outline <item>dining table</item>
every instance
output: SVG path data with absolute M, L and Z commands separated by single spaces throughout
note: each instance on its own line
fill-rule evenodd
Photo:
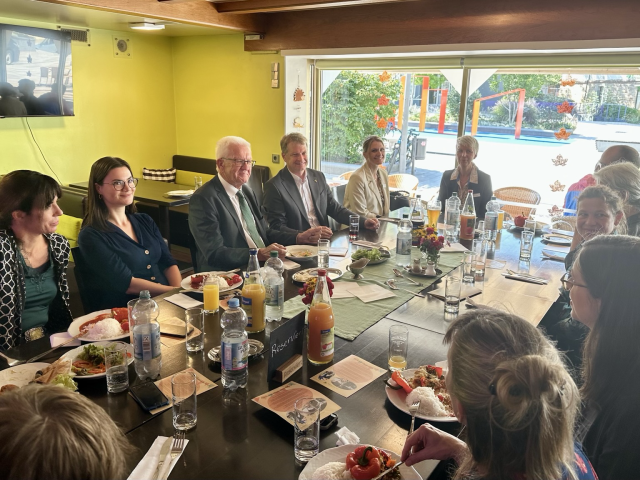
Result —
M 194 186 L 151 180 L 140 179 L 134 193 L 134 200 L 153 205 L 158 207 L 158 227 L 164 239 L 170 239 L 170 208 L 188 204 L 190 200 L 190 195 L 170 196 L 168 192 L 177 191 L 193 191 Z M 79 189 L 88 190 L 88 181 L 70 183 L 69 186 Z
M 189 442 L 168 479 L 297 479 L 304 467 L 295 461 L 293 445 L 294 427 L 272 412 L 251 400 L 282 385 L 267 377 L 270 335 L 278 327 L 289 321 L 269 322 L 263 332 L 249 334 L 249 338 L 258 340 L 266 346 L 263 354 L 249 360 L 247 387 L 233 391 L 222 388 L 220 365 L 208 359 L 208 352 L 221 343 L 220 312 L 205 315 L 205 332 L 204 349 L 196 353 L 187 352 L 184 343 L 162 348 L 161 379 L 188 368 L 193 368 L 217 386 L 197 396 L 197 426 L 185 434 Z M 536 235 L 531 260 L 525 265 L 519 260 L 520 232 L 516 230 L 500 231 L 489 251 L 484 283 L 476 285 L 482 292 L 472 298 L 477 305 L 508 310 L 537 325 L 557 297 L 564 264 L 541 256 L 541 250 L 546 247 Z M 448 347 L 443 343 L 444 333 L 455 316 L 444 314 L 443 301 L 426 294 L 424 298 L 413 296 L 349 341 L 336 335 L 333 364 L 353 355 L 384 369 L 388 368 L 388 339 L 390 326 L 402 324 L 409 330 L 407 366 L 411 368 L 446 360 Z M 326 369 L 329 365 L 314 365 L 306 361 L 306 340 L 302 367 L 288 379 L 319 391 L 340 406 L 337 425 L 320 432 L 320 451 L 336 446 L 338 428 L 346 427 L 359 436 L 361 443 L 371 444 L 401 454 L 412 417 L 394 406 L 387 397 L 383 380 L 390 378 L 388 373 L 346 398 L 310 379 Z M 128 392 L 109 394 L 104 379 L 78 379 L 79 393 L 89 398 L 118 424 L 132 447 L 124 459 L 128 472 L 132 472 L 159 435 L 170 436 L 174 433 L 171 409 L 153 415 L 141 409 Z M 384 220 L 377 231 L 361 229 L 358 240 L 380 243 L 392 250 L 392 263 L 397 231 L 396 222 Z M 346 248 L 348 252 L 344 257 L 330 257 L 330 266 L 344 270 L 357 246 L 350 241 L 347 229 L 333 233 L 331 248 Z M 49 349 L 48 337 L 14 347 L 6 353 L 13 358 L 26 359 Z M 184 309 L 163 299 L 177 290 L 155 298 L 160 308 L 160 323 L 174 316 L 184 320 Z M 504 278 L 505 269 L 524 271 L 548 279 L 546 286 Z M 423 478 L 445 478 L 446 474 L 436 461 L 428 461 L 415 466 Z M 284 271 L 285 299 L 295 299 L 301 286 L 291 280 L 295 270 Z M 460 433 L 461 425 L 455 422 L 430 422 L 453 435 Z M 69 349 L 61 348 L 42 360 L 50 363 Z M 129 369 L 130 386 L 140 383 L 132 364 Z M 444 278 L 439 278 L 423 292 L 442 287 Z M 317 264 L 314 257 L 300 266 L 309 269 Z M 335 282 L 348 281 L 352 274 L 345 271 L 343 278 Z M 471 307 L 461 302 L 460 314 Z M 8 368 L 4 360 L 0 359 L 0 369 Z M 459 275 L 459 268 L 455 268 L 448 275 Z M 417 426 L 425 422 L 417 418 Z

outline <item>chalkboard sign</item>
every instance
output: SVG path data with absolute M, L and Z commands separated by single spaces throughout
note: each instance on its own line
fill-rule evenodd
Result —
M 283 364 L 293 356 L 297 354 L 301 355 L 303 350 L 303 344 L 305 332 L 305 311 L 303 311 L 290 320 L 271 332 L 270 337 L 268 371 L 267 378 L 271 380 L 277 368 Z

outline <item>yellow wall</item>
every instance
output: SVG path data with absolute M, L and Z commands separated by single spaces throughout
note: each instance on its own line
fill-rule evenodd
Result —
M 216 140 L 227 135 L 235 135 L 243 137 L 252 144 L 252 154 L 258 164 L 272 166 L 273 175 L 281 168 L 282 162 L 276 165 L 271 162 L 271 153 L 279 153 L 279 141 L 284 132 L 284 89 L 282 80 L 280 88 L 272 89 L 270 80 L 271 62 L 279 62 L 281 70 L 284 65 L 284 58 L 277 54 L 255 54 L 244 52 L 243 36 L 239 34 L 201 37 L 174 37 L 173 42 L 173 61 L 176 114 L 177 147 L 179 154 L 214 158 Z
M 135 175 L 141 175 L 142 166 L 171 167 L 171 157 L 176 151 L 175 119 L 170 38 L 138 34 L 128 35 L 132 42 L 132 59 L 114 58 L 111 36 L 123 33 L 91 29 L 91 47 L 72 45 L 74 102 L 75 117 L 29 118 L 29 124 L 49 163 L 64 184 L 87 180 L 91 164 L 100 157 L 108 155 L 119 156 L 130 162 Z M 51 175 L 29 133 L 25 119 L 0 119 L 0 174 L 19 168 L 37 170 Z M 15 19 L 0 17 L 0 23 L 19 24 Z M 31 26 L 55 29 L 55 25 L 27 23 Z

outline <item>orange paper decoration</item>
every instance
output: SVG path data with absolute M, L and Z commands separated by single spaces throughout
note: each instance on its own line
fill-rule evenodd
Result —
M 572 78 L 573 77 L 569 74 L 565 80 L 561 80 L 561 86 L 574 86 L 576 82 L 576 80 Z
M 381 74 L 380 73 L 379 78 L 382 83 L 387 82 L 391 77 L 391 76 L 386 70 Z
M 383 118 L 380 118 L 376 123 L 377 127 L 380 128 L 385 128 L 387 125 L 387 120 Z
M 572 113 L 574 106 L 575 105 L 571 105 L 566 101 L 565 100 L 562 104 L 557 106 L 557 112 L 560 113 Z
M 378 105 L 385 106 L 389 104 L 390 99 L 383 94 L 382 96 L 377 99 L 378 103 Z
M 571 133 L 572 132 L 568 132 L 565 128 L 561 128 L 559 131 L 554 133 L 554 136 L 559 140 L 566 140 L 570 137 Z

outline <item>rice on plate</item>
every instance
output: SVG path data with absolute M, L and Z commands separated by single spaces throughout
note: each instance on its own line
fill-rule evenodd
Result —
M 107 318 L 88 326 L 87 333 L 83 337 L 84 340 L 98 340 L 117 337 L 125 334 L 119 321 L 113 318 Z
M 352 480 L 353 478 L 349 470 L 346 469 L 346 464 L 343 462 L 330 462 L 316 469 L 312 475 L 310 480 Z
M 416 387 L 408 395 L 407 393 L 406 402 L 407 406 L 409 407 L 415 402 L 421 401 L 418 412 L 422 415 L 436 417 L 445 417 L 450 415 L 443 404 L 436 395 L 433 389 L 429 387 Z

